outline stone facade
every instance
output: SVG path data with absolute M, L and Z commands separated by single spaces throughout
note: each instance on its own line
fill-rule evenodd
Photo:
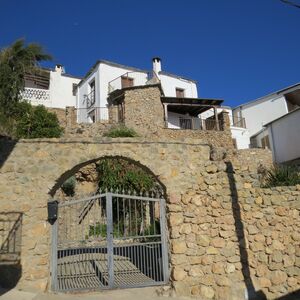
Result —
M 201 297 L 205 299 L 244 299 L 246 287 L 252 293 L 261 291 L 271 300 L 300 288 L 299 242 L 300 228 L 299 214 L 300 206 L 300 186 L 294 187 L 267 189 L 260 188 L 260 169 L 262 165 L 267 165 L 271 163 L 270 151 L 238 151 L 227 156 L 219 149 L 215 150 L 203 143 L 202 139 L 188 139 L 184 140 L 132 138 L 115 139 L 105 138 L 83 139 L 59 139 L 21 140 L 17 143 L 3 140 L 0 145 L 1 149 L 0 173 L 1 191 L 0 195 L 1 212 L 17 212 L 22 213 L 21 277 L 17 287 L 28 290 L 33 289 L 46 290 L 50 287 L 50 264 L 51 226 L 47 221 L 47 201 L 52 198 L 66 179 L 87 165 L 107 156 L 125 157 L 149 169 L 166 189 L 167 200 L 169 243 L 170 277 L 176 294 Z

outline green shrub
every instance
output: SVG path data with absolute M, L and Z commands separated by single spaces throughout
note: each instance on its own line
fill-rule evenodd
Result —
M 267 171 L 264 179 L 264 183 L 263 186 L 265 187 L 288 186 L 292 186 L 298 184 L 300 184 L 300 172 L 298 168 L 291 166 L 275 165 L 272 169 L 268 170 Z
M 14 117 L 16 122 L 15 135 L 18 138 L 53 138 L 60 137 L 63 131 L 59 124 L 58 119 L 55 113 L 50 112 L 43 106 L 33 106 L 26 102 L 21 102 L 16 105 L 14 112 Z
M 109 137 L 115 138 L 120 137 L 136 137 L 138 136 L 136 132 L 132 129 L 128 128 L 124 126 L 119 126 L 111 129 L 106 133 L 105 132 L 104 136 Z
M 62 185 L 61 188 L 66 195 L 69 196 L 74 196 L 75 194 L 76 179 L 75 176 L 72 176 L 66 180 Z
M 156 182 L 153 176 L 134 164 L 127 161 L 123 159 L 115 158 L 108 158 L 100 161 L 97 165 L 97 170 L 98 174 L 99 182 L 98 181 L 99 190 L 120 190 L 124 189 L 128 191 L 150 191 L 156 188 Z

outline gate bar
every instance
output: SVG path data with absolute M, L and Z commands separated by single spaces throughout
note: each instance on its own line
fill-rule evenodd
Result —
M 57 247 L 58 229 L 58 220 L 56 220 L 52 226 L 52 247 L 51 251 L 52 255 L 51 264 L 51 288 L 53 291 L 57 291 L 58 289 L 57 285 L 58 281 L 57 274 L 58 251 Z
M 113 246 L 113 225 L 112 204 L 112 193 L 106 193 L 107 198 L 106 196 L 107 217 L 107 243 L 108 263 L 108 285 L 111 289 L 114 285 L 114 259 L 113 255 L 114 251 Z

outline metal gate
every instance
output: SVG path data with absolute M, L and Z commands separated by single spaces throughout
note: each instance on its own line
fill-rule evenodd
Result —
M 52 227 L 52 264 L 51 268 L 52 290 L 57 291 L 108 289 L 116 288 L 139 287 L 165 284 L 168 280 L 168 264 L 165 215 L 165 202 L 164 198 L 146 197 L 107 192 L 89 198 L 62 202 L 58 204 L 57 218 Z

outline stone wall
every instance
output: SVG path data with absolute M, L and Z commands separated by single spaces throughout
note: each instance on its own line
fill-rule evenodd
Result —
M 268 189 L 260 188 L 256 162 L 229 162 L 207 163 L 205 168 L 201 172 L 202 176 L 198 185 L 183 194 L 170 196 L 169 213 L 170 234 L 172 254 L 171 261 L 174 266 L 172 275 L 174 287 L 178 294 L 200 296 L 204 299 L 243 299 L 247 287 L 250 299 L 264 295 L 269 299 L 275 299 L 280 296 L 300 289 L 300 266 L 299 262 L 300 232 L 299 212 L 300 208 L 300 186 Z
M 21 140 L 17 143 L 10 141 L 1 141 L 0 179 L 1 185 L 0 198 L 2 212 L 18 212 L 23 214 L 21 258 L 22 275 L 17 286 L 25 290 L 36 289 L 44 290 L 50 287 L 50 264 L 51 226 L 47 221 L 47 203 L 67 178 L 88 164 L 107 156 L 122 156 L 142 165 L 153 173 L 166 189 L 167 197 L 167 216 L 169 227 L 169 255 L 172 286 L 179 295 L 196 296 L 205 299 L 244 299 L 245 289 L 264 293 L 270 300 L 300 288 L 299 275 L 299 242 L 300 226 L 299 217 L 300 187 L 261 189 L 259 168 L 271 161 L 270 152 L 262 150 L 258 151 L 238 151 L 226 157 L 211 154 L 212 149 L 200 139 L 172 140 L 154 140 L 142 138 L 113 139 L 107 138 L 85 139 L 69 138 L 62 139 Z
M 226 112 L 220 114 L 221 128 L 224 129 L 220 131 L 206 130 L 186 130 L 165 128 L 164 113 L 164 109 L 161 100 L 161 89 L 156 85 L 154 86 L 148 86 L 130 89 L 124 91 L 124 122 L 127 127 L 132 128 L 140 135 L 146 137 L 154 139 L 157 138 L 162 139 L 162 138 L 178 140 L 188 138 L 193 138 L 200 139 L 204 143 L 219 147 L 223 147 L 232 149 L 233 145 L 228 114 Z

